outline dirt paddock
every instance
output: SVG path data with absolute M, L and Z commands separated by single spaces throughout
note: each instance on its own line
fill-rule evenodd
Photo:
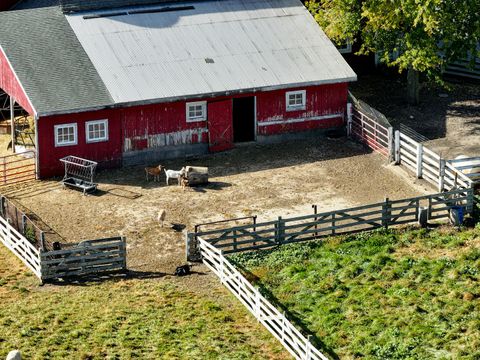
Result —
M 204 187 L 182 189 L 176 185 L 166 186 L 164 175 L 160 182 L 146 181 L 143 167 L 127 168 L 100 172 L 97 177 L 99 191 L 96 195 L 84 196 L 78 191 L 63 188 L 56 180 L 30 182 L 2 191 L 31 210 L 69 242 L 120 235 L 127 236 L 129 268 L 136 271 L 172 273 L 177 266 L 185 262 L 184 234 L 159 225 L 156 219 L 160 209 L 166 209 L 167 222 L 181 224 L 191 231 L 196 223 L 258 214 L 258 221 L 265 221 L 280 216 L 284 217 L 312 213 L 312 204 L 318 204 L 319 212 L 383 200 L 387 196 L 393 199 L 421 195 L 425 189 L 402 177 L 401 172 L 393 170 L 380 155 L 368 152 L 360 145 L 345 139 L 320 139 L 301 141 L 272 145 L 251 145 L 239 147 L 231 151 L 188 161 L 179 160 L 162 163 L 169 169 L 178 169 L 186 165 L 208 166 L 210 170 L 210 184 Z

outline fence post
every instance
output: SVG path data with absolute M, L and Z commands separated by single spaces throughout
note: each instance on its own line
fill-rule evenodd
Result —
M 224 260 L 223 251 L 220 251 L 219 268 L 220 276 L 220 280 L 223 285 L 225 285 L 224 267 Z
M 382 206 L 382 226 L 386 229 L 388 229 L 390 217 L 391 217 L 391 205 L 387 196 L 384 203 Z
M 186 235 L 186 255 L 187 261 L 194 262 L 200 262 L 202 259 L 201 253 L 199 245 L 199 242 L 197 238 L 196 233 L 191 233 L 187 232 Z
M 256 229 L 257 219 L 257 215 L 256 215 L 252 217 L 253 221 L 253 233 L 256 234 Z M 254 240 L 253 245 L 254 246 L 258 245 L 257 244 Z
M 313 211 L 314 209 L 314 214 L 317 215 L 318 213 L 318 206 L 316 205 L 312 205 Z M 316 230 L 314 234 L 315 238 L 319 237 L 318 236 L 318 231 L 317 233 L 318 228 L 318 224 L 315 224 L 315 230 Z M 314 221 L 316 222 L 318 221 L 318 217 L 316 216 L 315 215 Z
M 285 241 L 285 221 L 283 220 L 281 216 L 278 217 L 277 232 L 277 243 L 280 244 Z
M 395 163 L 396 165 L 400 165 L 401 163 L 401 150 L 400 152 L 401 146 L 401 142 L 400 131 L 398 130 L 395 131 L 394 143 L 395 159 Z
M 394 134 L 393 127 L 389 127 L 388 130 L 388 162 L 392 162 L 395 158 L 395 154 L 394 147 L 395 149 L 394 138 Z
M 256 288 L 255 297 L 255 307 L 256 317 L 258 322 L 261 322 L 261 295 L 259 290 L 257 289 Z
M 40 233 L 40 248 L 42 252 L 45 252 L 46 251 L 45 242 L 45 234 L 42 230 Z
M 24 214 L 22 214 L 22 218 L 21 222 L 22 220 L 21 227 L 22 231 L 21 232 L 24 236 L 26 231 L 27 216 Z
M 474 200 L 474 188 L 472 187 L 468 189 L 467 190 L 467 200 L 466 213 L 472 214 L 471 213 L 473 212 Z
M 439 174 L 438 191 L 441 192 L 444 190 L 445 171 L 446 164 L 446 160 L 444 159 L 440 159 L 439 162 Z
M 417 160 L 416 158 L 417 163 L 417 167 L 416 172 L 417 178 L 421 179 L 423 175 L 423 144 L 419 143 L 417 147 Z
M 233 232 L 233 249 L 236 251 L 238 248 L 237 244 L 237 240 L 236 235 L 237 237 L 237 232 L 235 229 Z
M 312 345 L 311 342 L 311 335 L 308 335 L 307 338 L 306 348 L 305 359 L 308 360 L 312 359 L 311 352 Z
M 336 220 L 335 213 L 332 213 L 332 231 L 331 233 L 333 237 L 336 233 L 335 229 L 336 223 L 335 218 Z
M 5 196 L 1 196 L 0 199 L 0 206 L 1 216 L 5 218 L 6 218 L 5 209 L 5 200 L 6 200 Z
M 123 259 L 122 264 L 122 269 L 125 270 L 127 269 L 127 256 L 126 241 L 126 237 L 122 236 L 121 238 L 122 244 L 122 255 Z
M 353 104 L 351 103 L 347 103 L 347 136 L 350 137 L 352 136 L 352 132 L 353 114 Z

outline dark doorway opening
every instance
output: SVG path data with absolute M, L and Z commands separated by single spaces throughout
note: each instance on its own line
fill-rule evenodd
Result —
M 245 97 L 233 99 L 233 126 L 234 142 L 249 142 L 255 140 L 255 97 Z

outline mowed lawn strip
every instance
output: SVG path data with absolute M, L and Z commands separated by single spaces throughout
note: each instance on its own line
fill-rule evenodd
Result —
M 343 359 L 360 358 L 373 359 L 480 359 L 480 224 L 475 229 L 456 231 L 452 229 L 379 231 L 352 236 L 333 238 L 322 241 L 283 246 L 271 251 L 255 252 L 236 255 L 231 258 L 266 295 L 286 309 L 289 314 L 310 331 L 324 344 L 324 350 L 335 354 Z
M 176 285 L 174 279 L 139 279 L 108 281 L 101 283 L 90 283 L 77 286 L 38 286 L 38 280 L 4 247 L 0 245 L 0 358 L 4 358 L 11 349 L 20 349 L 25 359 L 247 359 L 290 359 L 279 343 L 228 293 L 220 294 L 224 289 L 213 290 L 209 296 L 191 292 Z

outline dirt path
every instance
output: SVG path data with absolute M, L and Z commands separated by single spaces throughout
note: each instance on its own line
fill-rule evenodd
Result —
M 191 231 L 195 224 L 207 221 L 254 215 L 259 215 L 259 221 L 269 220 L 280 215 L 284 217 L 311 213 L 313 204 L 317 204 L 320 212 L 383 200 L 386 195 L 392 199 L 419 195 L 423 189 L 412 185 L 398 174 L 387 167 L 383 158 L 374 153 L 366 153 L 362 146 L 343 139 L 334 140 L 322 138 L 315 141 L 294 142 L 280 145 L 254 145 L 188 162 L 188 164 L 210 166 L 211 182 L 207 187 L 183 190 L 176 185 L 166 186 L 164 181 L 157 183 L 145 181 L 143 168 L 128 168 L 101 173 L 97 176 L 100 192 L 94 196 L 83 196 L 77 191 L 65 190 L 55 181 L 45 181 L 25 184 L 9 191 L 6 195 L 11 197 L 28 207 L 69 242 L 119 235 L 127 236 L 130 269 L 171 274 L 177 266 L 185 262 L 185 234 L 160 227 L 156 220 L 159 209 L 166 209 L 168 222 L 182 224 Z M 185 161 L 173 161 L 165 164 L 168 168 L 178 169 L 185 165 Z

